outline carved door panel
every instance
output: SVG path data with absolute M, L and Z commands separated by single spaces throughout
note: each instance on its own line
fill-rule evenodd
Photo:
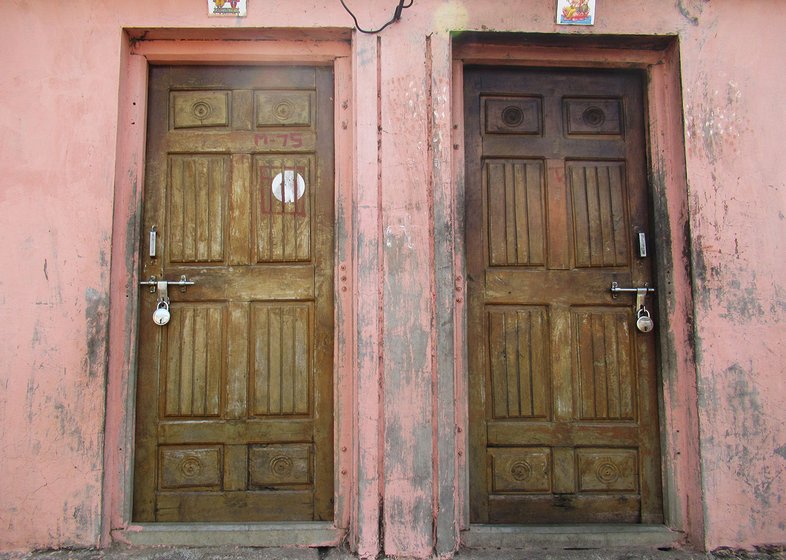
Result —
M 622 72 L 466 68 L 465 79 L 467 182 L 468 341 L 470 388 L 470 507 L 472 523 L 655 522 L 662 521 L 656 374 L 654 336 L 636 331 L 633 296 L 611 297 L 611 282 L 635 286 L 653 285 L 651 258 L 638 256 L 638 233 L 650 234 L 645 174 L 642 85 L 639 74 Z
M 333 326 L 333 79 L 331 69 L 308 67 L 152 67 L 150 77 L 148 143 L 141 264 L 141 278 L 177 280 L 183 275 L 195 284 L 182 290 L 170 285 L 171 321 L 163 327 L 152 323 L 157 296 L 143 287 L 140 302 L 136 437 L 133 517 L 135 521 L 247 521 L 332 519 L 333 473 L 332 404 Z M 154 257 L 149 233 L 155 227 L 157 237 Z

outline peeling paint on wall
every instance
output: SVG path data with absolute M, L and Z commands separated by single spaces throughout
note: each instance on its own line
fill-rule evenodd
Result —
M 86 288 L 85 293 L 85 317 L 87 333 L 86 344 L 87 351 L 85 367 L 90 377 L 102 377 L 104 373 L 105 361 L 108 341 L 107 336 L 109 309 L 109 297 L 107 293 L 102 293 L 94 288 Z
M 715 469 L 721 469 L 734 478 L 735 483 L 755 498 L 758 504 L 753 514 L 737 520 L 738 539 L 749 529 L 754 535 L 759 530 L 764 516 L 773 508 L 780 510 L 786 498 L 779 490 L 786 478 L 786 468 L 776 458 L 778 450 L 772 451 L 779 431 L 784 425 L 773 426 L 772 419 L 765 414 L 766 409 L 751 364 L 743 365 L 735 363 L 722 371 L 716 372 L 712 383 L 704 382 L 701 387 L 700 407 L 707 412 L 707 419 L 713 427 L 712 433 L 705 434 L 707 445 L 714 450 L 713 455 L 705 456 L 705 462 L 711 462 Z M 734 511 L 733 503 L 738 499 L 731 488 L 713 485 L 705 490 L 725 497 L 728 501 L 729 513 Z M 711 413 L 721 402 L 723 413 Z M 710 480 L 718 480 L 712 476 Z
M 686 133 L 690 146 L 700 141 L 705 155 L 711 163 L 715 163 L 726 154 L 733 152 L 736 139 L 750 130 L 748 122 L 745 118 L 743 95 L 737 83 L 732 80 L 727 81 L 722 89 L 712 89 L 710 85 L 712 81 L 705 73 L 699 73 L 696 82 L 701 91 L 693 92 L 689 86 L 685 92 L 687 100 L 698 98 L 701 100 L 695 104 L 688 102 L 685 108 L 686 120 Z

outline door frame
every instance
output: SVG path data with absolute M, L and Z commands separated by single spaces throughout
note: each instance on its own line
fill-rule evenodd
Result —
M 701 499 L 701 481 L 698 442 L 699 436 L 693 321 L 693 289 L 690 272 L 690 235 L 678 40 L 676 36 L 644 37 L 559 35 L 469 32 L 453 38 L 452 101 L 454 137 L 453 168 L 456 278 L 465 278 L 464 172 L 463 71 L 465 65 L 643 70 L 647 76 L 644 95 L 646 156 L 653 234 L 655 278 L 659 291 L 657 316 L 660 322 L 657 339 L 662 478 L 665 527 L 680 533 L 687 542 L 700 548 L 703 542 L 704 527 Z M 482 527 L 469 523 L 469 491 L 468 430 L 464 430 L 457 442 L 458 467 L 459 521 L 463 543 L 514 547 L 518 542 L 509 530 L 484 539 Z M 467 313 L 465 300 L 458 297 L 455 310 L 456 356 L 456 416 L 458 426 L 468 426 L 468 363 L 466 351 Z M 532 530 L 522 537 L 533 543 Z
M 120 47 L 120 66 L 110 286 L 109 366 L 107 375 L 101 546 L 108 547 L 115 541 L 128 544 L 221 544 L 271 546 L 336 546 L 345 538 L 351 514 L 351 481 L 345 474 L 352 471 L 352 455 L 345 450 L 353 449 L 353 417 L 354 385 L 352 365 L 353 293 L 352 257 L 353 127 L 338 124 L 351 122 L 352 80 L 350 30 L 210 30 L 194 35 L 193 30 L 123 29 Z M 334 246 L 334 352 L 333 375 L 334 411 L 334 522 L 229 524 L 219 530 L 212 524 L 161 524 L 133 525 L 132 514 L 139 274 L 139 258 L 146 151 L 148 70 L 151 64 L 186 64 L 271 65 L 284 63 L 330 66 L 334 69 L 334 183 L 336 236 Z

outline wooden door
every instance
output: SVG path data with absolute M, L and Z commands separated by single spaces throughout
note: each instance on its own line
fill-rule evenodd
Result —
M 170 286 L 171 321 L 163 327 L 152 322 L 157 296 L 142 288 L 140 304 L 133 520 L 138 521 L 219 521 L 330 520 L 333 514 L 332 366 L 333 362 L 333 70 L 323 67 L 190 67 L 152 67 L 150 75 L 148 144 L 140 277 L 177 280 L 183 275 L 195 283 L 184 290 Z M 157 234 L 155 256 L 151 256 L 149 233 L 155 227 Z
M 634 296 L 611 297 L 610 285 L 652 286 L 652 258 L 638 256 L 638 233 L 650 234 L 645 174 L 642 87 L 640 75 L 630 72 L 466 68 L 465 76 L 467 265 L 468 269 L 468 343 L 470 398 L 470 507 L 472 523 L 662 522 L 654 335 L 636 331 Z

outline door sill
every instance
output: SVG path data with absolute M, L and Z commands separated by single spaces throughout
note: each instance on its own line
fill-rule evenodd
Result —
M 278 523 L 156 523 L 131 525 L 125 529 L 112 531 L 112 536 L 115 541 L 136 546 L 156 546 L 160 545 L 201 547 L 225 545 L 238 546 L 267 547 L 333 547 L 341 544 L 346 530 L 335 527 L 331 522 L 280 522 Z
M 600 549 L 624 547 L 629 548 L 667 548 L 678 547 L 684 540 L 684 534 L 670 529 L 663 525 L 588 524 L 554 525 L 488 525 L 472 524 L 469 529 L 461 532 L 461 544 L 467 548 L 560 549 Z

